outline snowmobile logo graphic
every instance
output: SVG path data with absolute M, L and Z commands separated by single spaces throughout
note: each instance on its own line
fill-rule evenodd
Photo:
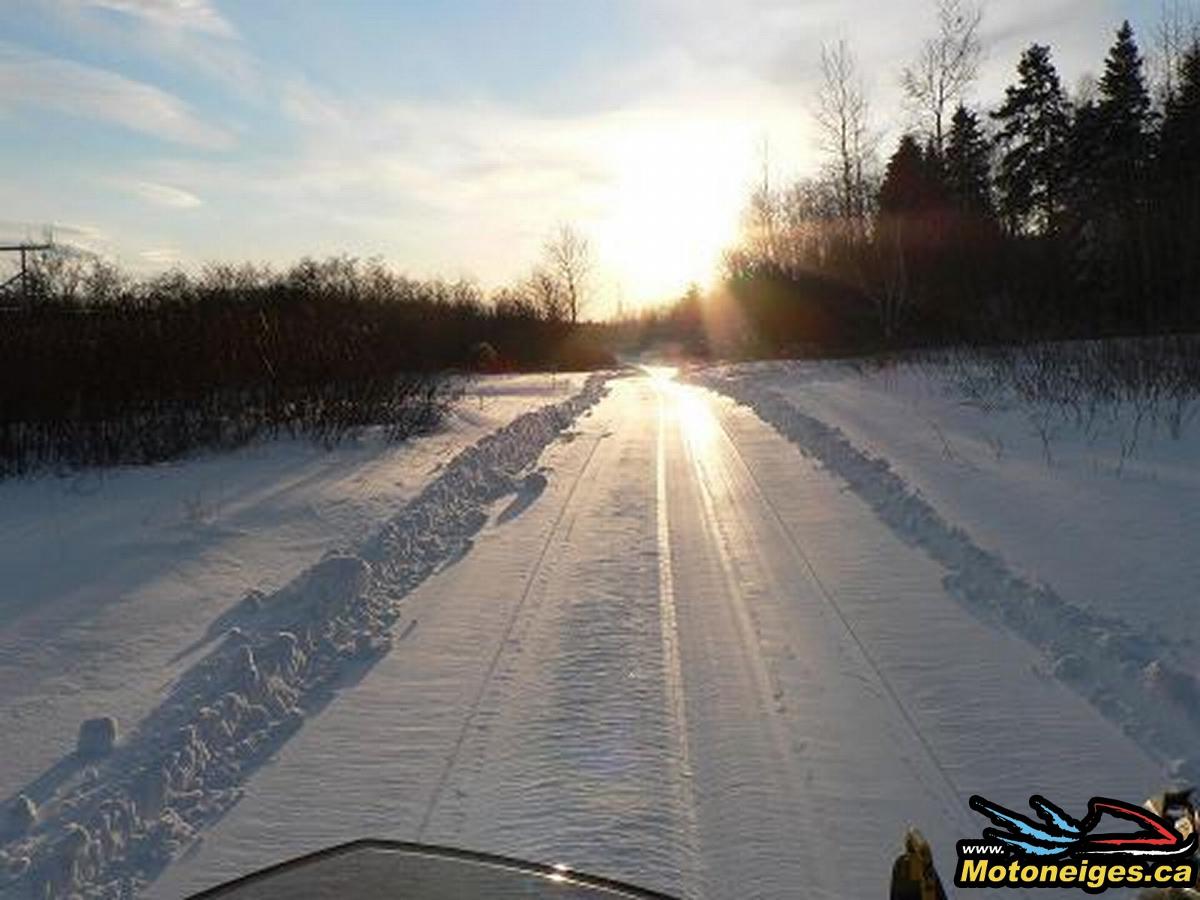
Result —
M 1197 835 L 1191 827 L 1180 828 L 1178 824 L 1146 808 L 1104 797 L 1092 797 L 1082 819 L 1071 818 L 1063 809 L 1037 794 L 1028 800 L 1037 820 L 1015 812 L 975 794 L 968 804 L 993 824 L 983 829 L 982 839 L 958 841 L 957 887 L 1081 887 L 1090 893 L 1123 886 L 1193 886 L 1196 882 Z M 1132 823 L 1134 830 L 1117 831 L 1108 819 Z
M 1143 808 L 1121 801 L 1095 796 L 1089 801 L 1087 815 L 1080 821 L 1072 819 L 1060 808 L 1039 795 L 1031 796 L 1029 803 L 1044 824 L 1038 824 L 976 794 L 968 801 L 971 807 L 1005 830 L 994 827 L 983 829 L 983 839 L 1003 844 L 1026 856 L 1044 858 L 1106 854 L 1128 854 L 1138 856 L 1181 856 L 1195 853 L 1197 835 L 1181 836 L 1170 822 Z M 1131 834 L 1092 834 L 1105 814 L 1134 822 L 1141 830 Z

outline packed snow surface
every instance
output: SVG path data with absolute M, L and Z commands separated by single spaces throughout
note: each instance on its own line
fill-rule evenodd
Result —
M 0 799 L 26 784 L 76 741 L 80 722 L 97 715 L 112 715 L 125 724 L 135 722 L 160 700 L 162 688 L 187 667 L 216 618 L 252 590 L 269 592 L 285 585 L 328 551 L 347 551 L 359 545 L 420 490 L 461 450 L 530 409 L 565 399 L 581 388 L 585 375 L 493 377 L 476 381 L 440 431 L 400 445 L 389 445 L 370 435 L 329 452 L 306 441 L 278 441 L 158 466 L 87 471 L 0 484 Z
M 978 835 L 983 823 L 966 805 L 973 792 L 1017 809 L 1035 792 L 1077 811 L 1096 793 L 1137 801 L 1161 789 L 1169 771 L 1191 770 L 1192 695 L 1185 640 L 1194 623 L 1158 622 L 1196 579 L 1179 533 L 1163 554 L 1177 578 L 1148 574 L 1154 615 L 1135 616 L 1135 598 L 1083 594 L 1074 567 L 1109 553 L 1154 569 L 1107 528 L 1056 537 L 1040 517 L 1121 504 L 1107 522 L 1152 519 L 1142 532 L 1166 538 L 1189 521 L 1195 464 L 1174 444 L 1114 467 L 1070 463 L 1069 436 L 1047 461 L 1040 437 L 1031 445 L 1017 414 L 964 411 L 924 370 L 884 378 L 829 364 L 746 366 L 705 370 L 686 383 L 661 369 L 578 383 L 456 447 L 440 469 L 399 466 L 415 483 L 381 515 L 345 509 L 345 540 L 318 542 L 302 566 L 256 578 L 247 558 L 235 596 L 208 603 L 176 631 L 139 605 L 118 630 L 93 629 L 92 672 L 104 672 L 105 646 L 151 633 L 159 649 L 127 672 L 138 686 L 123 710 L 97 692 L 69 723 L 50 718 L 55 747 L 5 763 L 8 893 L 35 883 L 88 895 L 127 885 L 154 897 L 177 898 L 289 857 L 363 836 L 419 840 L 557 863 L 688 897 L 883 897 L 905 826 L 923 830 L 948 881 L 956 839 Z M 115 747 L 85 763 L 72 753 L 83 719 L 118 716 Z M 170 558 L 203 574 L 215 564 L 176 546 Z M 98 510 L 80 499 L 78 517 Z
M 464 550 L 479 522 L 480 508 L 520 487 L 512 479 L 536 460 L 543 446 L 600 396 L 603 380 L 595 377 L 583 385 L 521 379 L 487 383 L 461 406 L 444 434 L 422 443 L 414 454 L 374 446 L 378 458 L 356 466 L 354 485 L 367 481 L 359 499 L 357 528 L 338 536 L 341 542 L 371 524 L 372 514 L 404 489 L 403 475 L 427 480 L 422 490 L 382 524 L 371 540 L 358 540 L 363 556 L 328 548 L 323 558 L 274 591 L 252 589 L 238 602 L 230 603 L 188 644 L 176 638 L 176 654 L 139 688 L 153 692 L 174 664 L 180 673 L 164 697 L 141 721 L 134 736 L 117 746 L 117 721 L 110 716 L 88 719 L 80 728 L 77 752 L 65 755 L 17 794 L 12 808 L 34 813 L 6 819 L 0 887 L 35 896 L 105 895 L 142 884 L 192 838 L 195 830 L 237 800 L 241 783 L 327 696 L 354 663 L 365 664 L 388 649 L 394 601 L 438 566 Z M 27 617 L 18 601 L 6 607 L 12 632 L 38 642 L 34 650 L 55 649 L 56 635 L 36 633 L 47 624 L 37 608 Z M 285 567 L 294 562 L 249 534 L 239 549 L 253 563 L 267 559 Z M 244 505 L 225 519 L 279 516 L 269 501 L 232 496 L 228 502 Z M 126 637 L 116 627 L 76 622 L 75 626 L 99 645 Z M 123 514 L 154 503 L 154 492 L 133 485 L 132 498 L 116 504 Z M 53 682 L 53 667 L 34 659 L 23 676 L 36 687 L 38 674 Z M 20 703 L 19 659 L 5 659 L 15 670 L 7 694 Z M 501 422 L 503 426 L 445 460 L 474 431 L 485 431 Z M 5 777 L 21 762 L 15 730 Z M 306 505 L 324 498 L 311 485 L 301 492 Z M 139 621 L 126 619 L 124 632 L 142 637 Z M 489 398 L 520 397 L 518 405 L 489 403 Z M 197 480 L 193 465 L 184 465 L 183 481 Z M 203 657 L 185 668 L 180 661 L 204 652 Z M 225 474 L 241 475 L 234 459 Z M 320 530 L 310 528 L 310 537 L 320 544 Z M 538 407 L 536 397 L 558 401 Z M 93 691 L 92 701 L 110 698 Z
M 1200 780 L 1200 690 L 1195 659 L 1200 626 L 1194 612 L 1200 565 L 1196 552 L 1200 514 L 1200 428 L 1155 429 L 1138 422 L 1129 404 L 1113 403 L 1101 411 L 1104 428 L 1083 427 L 1043 406 L 1014 400 L 981 408 L 960 386 L 961 367 L 903 364 L 873 369 L 825 364 L 773 363 L 707 370 L 696 379 L 742 402 L 846 484 L 902 539 L 919 548 L 944 567 L 946 591 L 978 612 L 1008 627 L 1044 652 L 1050 672 L 1072 685 L 1159 759 L 1172 777 L 1193 783 Z

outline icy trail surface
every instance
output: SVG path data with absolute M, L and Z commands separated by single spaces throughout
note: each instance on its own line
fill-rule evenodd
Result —
M 564 864 L 689 897 L 883 897 L 904 826 L 917 823 L 931 840 L 943 873 L 953 872 L 953 842 L 981 828 L 965 801 L 974 792 L 1015 808 L 1039 791 L 1071 807 L 1098 793 L 1138 800 L 1161 788 L 1162 766 L 1072 685 L 1051 674 L 1044 650 L 1004 622 L 961 601 L 954 565 L 904 536 L 878 505 L 745 407 L 663 373 L 612 379 L 607 395 L 492 502 L 461 557 L 405 594 L 388 629 L 393 648 L 302 727 L 242 788 L 243 797 L 148 890 L 154 897 L 175 898 L 301 852 L 367 835 L 448 844 Z M 375 577 L 397 551 L 397 535 L 387 536 L 361 559 Z M 357 564 L 337 563 L 352 582 Z

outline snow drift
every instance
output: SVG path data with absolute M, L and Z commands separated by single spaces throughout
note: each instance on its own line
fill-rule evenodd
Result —
M 798 409 L 794 403 L 752 375 L 715 369 L 693 373 L 693 380 L 742 403 L 840 479 L 903 541 L 919 548 L 945 569 L 944 584 L 948 593 L 985 618 L 1004 625 L 1045 652 L 1052 675 L 1073 687 L 1163 764 L 1169 777 L 1188 780 L 1200 779 L 1200 687 L 1195 676 L 1170 659 L 1171 651 L 1161 638 L 1120 616 L 1088 609 L 1063 599 L 1052 587 L 1019 575 L 1003 557 L 978 545 L 966 530 L 950 521 L 891 467 L 888 461 L 869 454 L 853 444 L 842 430 Z
M 333 692 L 389 650 L 400 599 L 439 567 L 460 556 L 487 518 L 487 506 L 514 491 L 547 444 L 605 394 L 605 376 L 596 375 L 572 398 L 525 414 L 460 453 L 365 546 L 355 552 L 329 555 L 273 595 L 251 592 L 209 629 L 216 646 L 174 684 L 164 702 L 144 719 L 125 742 L 116 744 L 118 722 L 99 718 L 83 725 L 79 753 L 66 757 L 4 805 L 0 821 L 0 890 L 5 896 L 49 898 L 127 896 L 149 880 L 205 828 L 238 801 L 242 784 Z

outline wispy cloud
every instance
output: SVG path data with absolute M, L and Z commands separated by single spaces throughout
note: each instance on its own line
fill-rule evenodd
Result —
M 165 140 L 208 149 L 227 149 L 233 145 L 233 137 L 228 131 L 205 121 L 182 100 L 158 88 L 112 72 L 72 61 L 40 54 L 0 41 L 0 109 L 23 106 L 111 123 Z
M 138 258 L 143 264 L 155 268 L 169 267 L 177 265 L 184 261 L 184 257 L 176 247 L 157 247 L 143 250 L 138 254 Z
M 65 222 L 41 222 L 10 220 L 0 220 L 0 241 L 53 241 L 57 247 L 68 252 L 88 254 L 112 253 L 114 248 L 111 236 L 103 229 L 95 225 Z
M 203 200 L 191 192 L 174 186 L 146 181 L 133 181 L 124 185 L 131 191 L 146 202 L 163 207 L 175 209 L 192 209 L 203 205 Z
M 632 299 L 659 295 L 708 276 L 708 268 L 736 227 L 747 180 L 752 177 L 757 131 L 743 122 L 748 96 L 739 89 L 701 103 L 700 98 L 674 91 L 626 108 L 548 115 L 478 102 L 363 101 L 298 83 L 281 106 L 300 128 L 297 144 L 276 155 L 245 160 L 161 160 L 144 174 L 149 181 L 192 186 L 215 211 L 235 205 L 246 210 L 235 227 L 254 234 L 256 252 L 279 254 L 274 242 L 287 241 L 286 254 L 341 252 L 386 256 L 423 274 L 456 275 L 467 269 L 492 286 L 517 276 L 537 255 L 547 232 L 556 221 L 572 221 L 588 233 L 604 265 L 603 292 L 618 278 Z M 680 262 L 678 271 L 665 271 L 654 250 L 666 233 Z
M 262 100 L 266 94 L 262 67 L 237 29 L 209 0 L 47 0 L 49 8 L 57 12 L 71 29 L 82 34 L 91 45 L 109 47 L 123 54 L 136 54 L 156 61 L 167 68 L 194 72 L 221 85 L 233 95 L 245 99 Z
M 40 172 L 11 193 L 10 217 L 44 215 L 103 223 L 123 256 L 144 267 L 185 259 L 235 259 L 247 254 L 279 263 L 307 253 L 379 254 L 420 274 L 474 273 L 490 285 L 518 276 L 538 253 L 546 231 L 555 221 L 572 220 L 590 234 L 606 278 L 621 279 L 630 296 L 658 296 L 700 276 L 738 224 L 750 180 L 759 176 L 761 139 L 768 136 L 773 179 L 816 173 L 823 164 L 811 115 L 822 43 L 844 37 L 854 46 L 871 94 L 875 127 L 886 135 L 881 156 L 910 123 L 897 76 L 935 24 L 929 0 L 612 0 L 613 13 L 629 18 L 630 39 L 614 46 L 570 30 L 550 11 L 544 17 L 550 38 L 570 45 L 570 64 L 529 74 L 524 42 L 473 68 L 449 50 L 426 59 L 396 49 L 444 16 L 444 31 L 492 29 L 502 5 L 472 18 L 432 9 L 414 24 L 397 4 L 345 4 L 332 26 L 323 15 L 267 24 L 265 6 L 208 0 L 43 0 L 80 54 L 73 61 L 19 50 L 0 39 L 0 110 L 20 105 L 103 121 L 189 147 L 232 148 L 219 157 L 139 146 L 134 159 L 93 158 L 79 170 Z M 985 108 L 1002 96 L 1022 47 L 1032 40 L 1051 42 L 1066 83 L 1101 63 L 1114 26 L 1131 0 L 1045 0 L 1038 6 L 988 0 L 984 31 L 989 53 L 971 100 Z M 664 257 L 694 262 L 667 272 Z
M 233 37 L 237 34 L 230 22 L 207 0 L 65 0 L 75 5 L 102 9 L 131 16 L 161 27 L 201 32 L 222 37 Z
M 93 226 L 64 223 L 37 222 L 18 220 L 0 220 L 0 240 L 9 241 L 42 239 L 51 236 L 55 238 L 71 238 L 95 240 L 103 237 L 101 230 Z

